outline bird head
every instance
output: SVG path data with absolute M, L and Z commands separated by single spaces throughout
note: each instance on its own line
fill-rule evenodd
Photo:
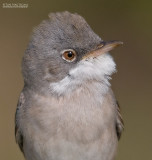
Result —
M 84 18 L 76 14 L 72 14 L 68 12 L 63 12 L 61 13 L 51 13 L 48 20 L 43 21 L 39 26 L 34 29 L 30 42 L 27 48 L 23 58 L 22 68 L 24 79 L 25 85 L 34 90 L 38 90 L 42 92 L 51 92 L 60 95 L 68 93 L 81 86 L 87 84 L 87 82 L 99 82 L 107 86 L 109 85 L 108 80 L 112 73 L 116 72 L 116 66 L 112 57 L 108 53 L 110 50 L 123 43 L 119 41 L 113 41 L 105 42 L 96 34 L 93 31 L 84 19 Z

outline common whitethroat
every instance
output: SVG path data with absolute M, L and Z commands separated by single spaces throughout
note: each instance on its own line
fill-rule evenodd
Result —
M 39 26 L 34 29 L 31 39 L 23 57 L 22 66 L 22 71 L 24 79 L 24 87 L 20 95 L 16 112 L 15 129 L 16 141 L 24 155 L 26 160 L 113 160 L 116 154 L 117 144 L 123 129 L 123 123 L 118 104 L 110 87 L 109 78 L 116 70 L 116 65 L 112 57 L 108 52 L 123 43 L 119 41 L 113 41 L 105 42 L 96 34 L 93 31 L 84 19 L 77 14 L 72 14 L 66 11 L 61 13 L 51 13 L 48 20 L 43 21 Z

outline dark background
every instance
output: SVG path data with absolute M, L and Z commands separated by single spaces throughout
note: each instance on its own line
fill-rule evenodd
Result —
M 105 40 L 120 40 L 124 42 L 124 45 L 111 52 L 117 64 L 118 74 L 113 75 L 112 86 L 115 92 L 117 98 L 121 106 L 123 116 L 125 123 L 125 130 L 119 144 L 117 160 L 152 160 L 152 76 L 152 1 L 150 0 L 79 0 L 46 0 L 42 1 L 38 0 L 33 1 L 29 0 L 1 0 L 0 5 L 0 160 L 22 160 L 24 159 L 18 147 L 15 143 L 14 132 L 14 115 L 19 94 L 23 86 L 23 79 L 21 73 L 21 60 L 29 39 L 31 33 L 34 26 L 38 25 L 43 19 L 47 19 L 49 12 L 63 11 L 67 10 L 71 12 L 77 12 L 85 18 L 95 32 L 101 36 Z M 6 9 L 2 7 L 2 3 L 28 3 L 29 7 L 26 9 Z

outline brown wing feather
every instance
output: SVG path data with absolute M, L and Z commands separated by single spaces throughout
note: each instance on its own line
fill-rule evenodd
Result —
M 25 98 L 24 99 L 24 94 L 22 93 L 21 92 L 20 96 L 17 106 L 15 117 L 15 132 L 16 144 L 17 142 L 19 146 L 22 152 L 23 152 L 23 136 L 18 125 L 18 115 L 20 108 L 22 108 L 24 104 Z
M 118 101 L 116 101 L 117 112 L 116 125 L 116 129 L 118 140 L 120 139 L 122 132 L 124 129 L 124 124 L 120 111 L 120 107 Z

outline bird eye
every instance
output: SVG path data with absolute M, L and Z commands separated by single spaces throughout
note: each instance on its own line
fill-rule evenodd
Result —
M 71 50 L 64 50 L 62 54 L 62 58 L 65 60 L 69 62 L 73 62 L 76 58 L 76 52 L 74 50 L 70 49 Z

